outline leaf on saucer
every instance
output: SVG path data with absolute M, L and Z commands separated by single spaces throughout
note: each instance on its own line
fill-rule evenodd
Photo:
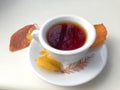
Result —
M 38 66 L 39 66 L 45 69 L 52 71 L 59 71 L 61 69 L 62 65 L 61 63 L 56 60 L 48 53 L 46 49 L 44 49 L 40 52 L 41 56 L 42 57 L 37 58 L 36 62 Z
M 32 31 L 36 29 L 35 25 L 31 24 L 33 25 L 27 25 L 17 31 L 11 36 L 10 41 L 9 50 L 13 52 L 19 50 L 23 49 L 24 48 L 28 47 L 32 39 L 31 35 Z

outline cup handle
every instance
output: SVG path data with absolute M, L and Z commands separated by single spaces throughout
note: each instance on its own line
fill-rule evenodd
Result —
M 39 35 L 37 34 L 39 34 L 39 30 L 37 29 L 33 31 L 32 34 L 32 38 L 36 41 L 40 43 L 39 39 Z

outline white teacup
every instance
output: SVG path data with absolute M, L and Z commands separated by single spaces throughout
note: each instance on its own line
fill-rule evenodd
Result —
M 96 34 L 95 29 L 92 24 L 91 24 L 86 20 L 80 17 L 76 16 L 59 16 L 54 18 L 53 18 L 47 21 L 43 24 L 39 30 L 35 30 L 32 34 L 33 38 L 43 46 L 43 48 L 47 49 L 48 51 L 53 57 L 64 65 L 68 65 L 72 63 L 76 62 L 86 55 L 87 52 L 89 48 L 93 43 L 96 37 Z M 82 47 L 72 50 L 62 50 L 56 49 L 49 45 L 48 40 L 47 42 L 47 38 L 46 36 L 47 32 L 49 29 L 51 27 L 57 23 L 61 23 L 59 22 L 74 22 L 83 27 L 84 28 L 86 33 L 87 33 L 87 39 L 85 43 Z

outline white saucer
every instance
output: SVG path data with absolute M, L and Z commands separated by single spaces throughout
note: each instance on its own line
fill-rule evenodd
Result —
M 37 76 L 46 81 L 52 84 L 60 86 L 74 86 L 82 84 L 87 82 L 91 80 L 97 76 L 103 69 L 106 64 L 107 58 L 107 48 L 105 44 L 104 44 L 98 48 L 89 51 L 90 53 L 94 53 L 95 55 L 91 58 L 90 59 L 90 60 L 87 65 L 84 69 L 77 72 L 72 73 L 68 74 L 67 73 L 65 74 L 57 72 L 53 72 L 51 71 L 45 70 L 41 68 L 36 65 L 36 57 L 37 59 L 40 55 L 39 52 L 43 49 L 41 45 L 37 42 L 34 39 L 31 43 L 29 53 L 30 62 L 34 72 L 38 75 Z

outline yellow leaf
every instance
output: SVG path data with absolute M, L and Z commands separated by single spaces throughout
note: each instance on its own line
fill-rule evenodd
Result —
M 47 69 L 53 71 L 59 71 L 61 69 L 62 65 L 61 63 L 56 60 L 48 53 L 46 49 L 44 49 L 40 52 L 41 56 L 42 57 L 37 58 L 37 62 L 36 60 L 37 65 L 45 69 Z

